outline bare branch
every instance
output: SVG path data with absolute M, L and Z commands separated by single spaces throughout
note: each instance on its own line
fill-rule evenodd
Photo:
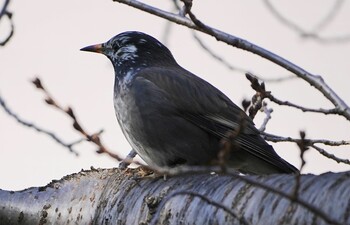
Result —
M 266 78 L 256 75 L 256 74 L 249 71 L 246 71 L 246 73 L 250 73 L 249 74 L 257 79 L 266 83 L 279 82 L 287 81 L 291 80 L 299 78 L 291 74 L 289 75 L 284 75 L 283 77 L 271 78 Z
M 228 131 L 225 137 L 221 138 L 220 143 L 221 148 L 217 155 L 217 162 L 214 161 L 211 163 L 220 165 L 222 172 L 225 172 L 227 168 L 227 162 L 230 157 L 232 151 L 233 152 L 238 149 L 237 143 L 236 141 L 238 136 L 243 132 L 247 125 L 246 122 L 243 111 L 239 116 L 238 127 L 234 130 Z
M 306 135 L 307 134 L 303 131 L 300 131 L 300 141 L 296 142 L 300 150 L 300 158 L 302 163 L 301 164 L 299 171 L 302 171 L 306 163 L 304 156 L 305 152 L 309 149 L 310 143 L 305 139 Z M 301 181 L 301 173 L 298 173 L 295 177 L 295 184 L 294 189 L 293 198 L 298 198 L 299 194 L 300 185 Z
M 344 1 L 340 0 L 334 1 L 334 5 L 333 6 L 329 11 L 328 13 L 312 31 L 307 31 L 303 29 L 298 25 L 294 23 L 281 14 L 273 5 L 269 0 L 264 0 L 265 4 L 265 5 L 272 15 L 283 24 L 296 32 L 303 38 L 313 39 L 319 42 L 324 43 L 340 43 L 349 42 L 350 40 L 350 36 L 349 34 L 340 36 L 330 37 L 324 37 L 320 36 L 317 32 L 324 28 L 327 24 L 329 24 L 332 19 L 336 16 L 336 14 L 342 6 Z
M 299 143 L 302 141 L 306 142 L 310 145 L 309 146 L 313 148 L 326 157 L 331 159 L 339 163 L 342 163 L 350 165 L 350 160 L 348 159 L 343 159 L 336 156 L 327 152 L 327 151 L 315 145 L 316 144 L 322 144 L 330 146 L 335 146 L 350 145 L 350 141 L 343 141 L 345 140 L 339 141 L 333 141 L 321 139 L 303 139 L 305 140 L 288 137 L 283 137 L 263 132 L 262 131 L 261 135 L 266 139 L 264 140 L 275 142 L 290 142 Z
M 333 5 L 331 9 L 328 12 L 313 29 L 314 30 L 313 32 L 315 33 L 323 29 L 333 21 L 337 15 L 337 14 L 339 11 L 343 6 L 344 0 L 336 0 Z
M 267 107 L 267 103 L 265 102 L 263 102 L 262 109 L 266 116 L 265 116 L 264 120 L 259 129 L 260 132 L 264 132 L 266 130 L 266 126 L 269 121 L 271 118 L 271 114 L 273 111 L 273 109 Z
M 288 101 L 284 101 L 280 100 L 275 97 L 270 93 L 270 94 L 266 96 L 269 99 L 273 102 L 274 102 L 279 105 L 294 107 L 294 108 L 299 109 L 304 112 L 311 112 L 318 113 L 322 113 L 326 115 L 333 114 L 339 114 L 339 110 L 338 112 L 337 108 L 329 109 L 324 109 L 322 108 L 316 109 L 305 107 L 292 103 Z
M 197 34 L 194 30 L 192 33 L 194 38 L 203 50 L 208 53 L 211 57 L 219 62 L 223 65 L 229 70 L 244 73 L 249 73 L 257 79 L 266 82 L 281 82 L 286 81 L 297 78 L 296 76 L 292 75 L 287 76 L 283 77 L 275 78 L 265 78 L 255 75 L 253 75 L 253 73 L 248 71 L 247 69 L 240 68 L 231 64 L 222 57 L 220 56 L 207 46 L 204 42 Z
M 10 24 L 10 31 L 6 38 L 2 41 L 0 41 L 0 46 L 5 46 L 12 37 L 14 33 L 14 25 L 12 19 L 12 13 L 7 10 L 7 8 L 10 2 L 10 0 L 5 0 L 4 4 L 1 10 L 0 11 L 0 22 L 2 18 L 5 17 L 9 20 Z
M 236 72 L 246 73 L 248 70 L 242 68 L 238 68 L 238 67 L 232 65 L 223 58 L 217 54 L 206 45 L 200 38 L 196 33 L 194 30 L 192 33 L 194 38 L 201 47 L 204 50 L 213 58 L 218 61 L 222 64 L 228 69 L 232 71 L 238 71 Z
M 252 98 L 251 102 L 250 100 L 250 105 L 248 109 L 249 113 L 249 117 L 253 120 L 259 110 L 261 110 L 261 109 L 263 105 L 263 99 L 266 98 L 267 94 L 269 94 L 270 93 L 266 91 L 264 82 L 259 82 L 259 80 L 255 77 L 257 76 L 252 76 L 250 72 L 246 73 L 246 78 L 251 82 L 251 86 L 256 92 Z
M 335 146 L 346 145 L 350 144 L 350 141 L 340 141 L 338 142 L 326 140 L 305 139 L 305 133 L 303 132 L 300 133 L 302 139 L 285 138 L 264 133 L 265 127 L 268 121 L 271 117 L 269 111 L 265 110 L 266 116 L 260 130 L 265 139 L 269 141 L 280 142 L 284 141 L 293 142 L 297 143 L 301 151 L 302 167 L 299 169 L 301 170 L 305 163 L 304 158 L 303 160 L 304 152 L 307 148 L 307 146 L 311 146 L 318 151 L 323 155 L 338 162 L 341 162 L 346 164 L 350 164 L 350 161 L 347 159 L 342 159 L 337 157 L 314 145 L 316 143 L 321 143 L 327 145 Z M 282 102 L 277 100 L 273 97 L 269 91 L 266 91 L 264 83 L 260 83 L 252 74 L 246 73 L 247 78 L 251 83 L 251 87 L 257 92 L 252 98 L 252 102 L 248 101 L 243 105 L 245 110 L 248 109 L 250 117 L 253 119 L 258 110 L 264 109 L 264 104 L 263 99 L 268 98 L 275 102 L 281 103 L 281 105 L 286 105 L 291 106 L 296 108 L 310 111 L 311 110 L 288 102 Z M 327 113 L 325 110 L 313 110 L 313 112 L 320 112 Z
M 309 149 L 309 144 L 306 139 L 305 140 L 306 135 L 304 131 L 300 131 L 300 140 L 297 144 L 300 150 L 300 158 L 302 162 L 300 167 L 299 170 L 301 172 L 306 163 L 304 156 L 305 152 Z M 293 199 L 298 199 L 300 195 L 301 177 L 301 173 L 299 173 L 295 175 L 295 181 L 294 190 L 292 196 Z
M 104 153 L 119 161 L 123 161 L 121 160 L 123 159 L 116 154 L 110 151 L 102 142 L 99 136 L 101 132 L 90 134 L 84 129 L 78 121 L 72 108 L 68 107 L 65 109 L 57 103 L 51 95 L 47 90 L 42 84 L 41 80 L 39 78 L 35 78 L 32 82 L 39 90 L 43 91 L 46 96 L 45 101 L 47 104 L 52 106 L 70 117 L 73 121 L 73 128 L 83 135 L 85 139 L 93 143 L 98 146 L 97 154 L 98 153 Z
M 334 141 L 322 139 L 306 139 L 310 144 L 310 145 L 319 143 L 322 144 L 330 146 L 335 146 L 350 145 L 350 141 L 343 141 L 345 140 L 339 141 Z M 296 142 L 294 143 L 301 141 L 301 139 L 297 139 L 295 138 L 278 136 L 273 134 L 268 134 L 270 133 L 263 132 L 262 134 L 268 141 L 277 142 Z
M 5 0 L 4 4 L 0 11 L 0 19 L 1 21 L 2 17 L 7 15 L 8 14 L 10 13 L 7 11 L 7 8 L 10 2 L 10 0 Z
M 16 120 L 20 124 L 33 129 L 40 133 L 43 133 L 49 136 L 59 144 L 69 149 L 69 151 L 73 153 L 77 156 L 79 155 L 78 152 L 73 149 L 73 146 L 78 143 L 77 142 L 73 142 L 69 144 L 68 144 L 63 141 L 55 134 L 42 128 L 41 128 L 33 123 L 26 121 L 21 118 L 10 109 L 6 104 L 2 97 L 0 95 L 0 104 L 7 114 Z
M 311 147 L 318 151 L 319 153 L 328 158 L 330 158 L 337 162 L 337 163 L 341 163 L 348 164 L 350 165 L 350 160 L 348 159 L 343 159 L 338 157 L 333 154 L 328 153 L 327 151 L 322 148 L 319 147 L 314 144 L 309 147 Z
M 294 108 L 302 110 L 303 112 L 307 112 L 322 113 L 326 115 L 331 114 L 338 114 L 338 110 L 336 108 L 330 109 L 321 109 L 323 108 L 317 109 L 309 108 L 297 105 L 288 101 L 283 101 L 278 99 L 272 95 L 270 91 L 266 91 L 265 86 L 263 81 L 260 85 L 258 78 L 259 79 L 260 78 L 256 76 L 249 72 L 247 72 L 246 75 L 247 79 L 251 82 L 251 86 L 257 93 L 253 96 L 252 101 L 252 107 L 251 105 L 250 110 L 254 110 L 254 103 L 258 102 L 259 103 L 259 107 L 255 106 L 254 114 L 253 117 L 262 106 L 262 99 L 267 98 L 273 102 L 274 102 L 279 105 L 294 107 Z
M 211 57 L 219 62 L 223 65 L 229 70 L 244 73 L 248 73 L 252 76 L 259 80 L 266 82 L 281 82 L 293 79 L 296 79 L 297 77 L 293 75 L 285 76 L 286 77 L 272 78 L 265 78 L 255 75 L 257 73 L 250 72 L 249 70 L 237 67 L 238 66 L 234 66 L 227 61 L 222 57 L 220 56 L 207 46 L 204 42 L 197 34 L 195 31 L 192 31 L 192 34 L 194 38 L 203 50 L 208 53 Z

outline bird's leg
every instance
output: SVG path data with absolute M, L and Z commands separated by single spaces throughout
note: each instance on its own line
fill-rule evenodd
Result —
M 123 170 L 127 168 L 131 163 L 133 158 L 137 155 L 137 152 L 133 149 L 132 149 L 127 156 L 119 165 L 119 169 Z

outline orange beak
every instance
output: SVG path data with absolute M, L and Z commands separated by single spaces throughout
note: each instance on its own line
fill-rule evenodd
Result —
M 103 48 L 102 44 L 95 44 L 97 45 L 93 45 L 85 47 L 80 49 L 82 51 L 86 51 L 99 53 L 103 53 Z

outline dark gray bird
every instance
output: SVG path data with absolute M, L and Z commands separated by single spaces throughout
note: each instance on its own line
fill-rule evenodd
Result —
M 265 142 L 249 117 L 225 95 L 212 85 L 178 65 L 168 48 L 154 38 L 141 32 L 129 31 L 117 35 L 105 43 L 89 46 L 80 50 L 101 53 L 110 59 L 114 67 L 115 72 L 114 103 L 115 110 L 118 121 L 125 136 L 132 147 L 147 164 L 161 166 L 174 166 L 182 164 L 193 165 L 209 165 L 218 158 L 218 154 L 222 148 L 220 141 L 227 138 L 233 132 L 239 133 L 232 141 L 232 149 L 227 160 L 227 166 L 236 169 L 242 173 L 259 174 L 284 173 L 298 173 L 297 169 L 277 155 L 273 148 Z

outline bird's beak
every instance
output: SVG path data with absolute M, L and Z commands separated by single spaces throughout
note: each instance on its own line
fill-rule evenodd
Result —
M 99 53 L 103 53 L 103 49 L 104 49 L 102 45 L 103 44 L 95 44 L 97 45 L 93 45 L 85 47 L 80 49 L 82 51 L 86 51 Z

